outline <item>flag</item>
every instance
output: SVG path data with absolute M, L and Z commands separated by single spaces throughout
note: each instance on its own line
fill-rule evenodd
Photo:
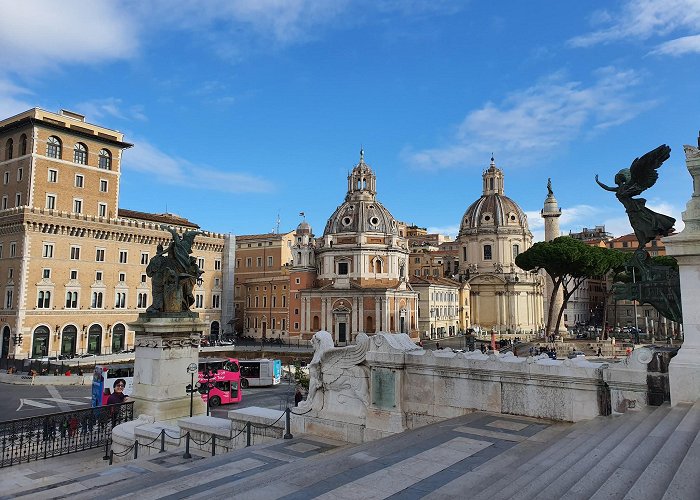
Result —
M 299 216 L 304 217 L 305 217 L 305 212 L 301 212 L 300 211 Z

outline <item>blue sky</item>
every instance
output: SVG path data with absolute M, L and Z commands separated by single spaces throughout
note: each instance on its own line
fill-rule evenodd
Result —
M 621 204 L 593 182 L 596 172 L 606 184 L 635 158 L 665 142 L 672 147 L 671 157 L 661 168 L 658 183 L 644 194 L 650 207 L 678 218 L 676 229 L 682 229 L 681 213 L 692 192 L 692 180 L 685 166 L 682 144 L 696 144 L 700 118 L 700 2 L 696 0 L 550 1 L 287 0 L 131 1 L 34 0 L 22 4 L 1 0 L 0 41 L 4 72 L 0 78 L 0 116 L 5 117 L 35 106 L 55 112 L 62 108 L 85 113 L 88 121 L 122 131 L 135 146 L 124 154 L 120 208 L 159 213 L 170 211 L 194 221 L 207 230 L 243 234 L 273 231 L 279 213 L 281 231 L 293 230 L 304 211 L 317 236 L 347 191 L 346 177 L 364 147 L 366 160 L 377 173 L 378 198 L 397 219 L 454 236 L 465 209 L 481 195 L 481 174 L 493 156 L 505 174 L 505 192 L 527 212 L 535 239 L 543 238 L 541 210 L 549 176 L 562 210 L 562 232 L 603 224 L 617 236 L 631 231 Z

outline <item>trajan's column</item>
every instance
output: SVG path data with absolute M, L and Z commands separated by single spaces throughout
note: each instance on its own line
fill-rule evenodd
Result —
M 544 219 L 545 233 L 545 241 L 550 241 L 560 236 L 559 218 L 561 215 L 561 210 L 554 195 L 551 184 L 551 179 L 548 179 L 547 187 L 548 191 L 541 214 Z M 547 321 L 553 287 L 553 283 L 550 277 L 545 274 L 545 286 L 544 309 L 545 321 Z M 553 329 L 556 323 L 555 318 L 563 303 L 563 291 L 560 287 L 554 299 L 554 307 L 553 311 L 554 317 L 550 326 Z M 565 333 L 566 329 L 562 320 L 558 333 Z M 553 332 L 547 330 L 546 334 L 550 336 Z

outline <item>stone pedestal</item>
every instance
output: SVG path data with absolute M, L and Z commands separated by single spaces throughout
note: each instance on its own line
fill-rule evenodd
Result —
M 669 367 L 669 379 L 672 405 L 684 402 L 694 402 L 700 400 L 700 308 L 696 305 L 700 295 L 700 149 L 685 145 L 686 161 L 687 167 L 693 179 L 694 192 L 683 213 L 684 230 L 677 235 L 663 239 L 667 254 L 676 258 L 679 265 L 683 322 L 684 342 L 678 353 L 671 361 Z
M 192 382 L 191 374 L 186 370 L 191 363 L 198 364 L 200 337 L 207 324 L 199 320 L 195 313 L 164 313 L 157 315 L 140 314 L 137 321 L 128 325 L 135 330 L 135 357 L 134 394 L 130 395 L 135 403 L 135 414 L 140 415 L 148 415 L 160 422 L 166 422 L 190 416 L 190 395 L 186 393 L 186 386 Z M 206 408 L 199 394 L 193 394 L 193 415 L 205 413 Z M 196 372 L 193 380 L 197 382 Z

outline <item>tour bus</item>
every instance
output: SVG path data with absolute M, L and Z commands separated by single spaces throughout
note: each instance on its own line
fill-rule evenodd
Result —
M 106 405 L 109 397 L 114 389 L 113 388 L 114 382 L 118 379 L 124 379 L 126 383 L 124 390 L 124 394 L 131 396 L 133 392 L 134 364 L 114 364 L 101 367 L 102 371 L 103 389 L 102 394 L 102 405 Z
M 240 381 L 243 388 L 258 386 L 270 386 L 280 384 L 282 367 L 281 360 L 261 359 L 247 360 L 240 361 Z
M 210 358 L 206 359 L 201 359 L 199 363 L 199 373 L 198 375 L 200 384 L 204 384 L 208 380 L 203 376 L 205 372 L 211 370 L 215 374 L 210 381 L 214 384 L 208 394 L 200 388 L 201 394 L 205 404 L 209 398 L 209 406 L 218 406 L 222 404 L 227 404 L 240 402 L 242 398 L 242 394 L 240 388 L 240 377 L 239 364 L 238 360 L 231 358 Z

